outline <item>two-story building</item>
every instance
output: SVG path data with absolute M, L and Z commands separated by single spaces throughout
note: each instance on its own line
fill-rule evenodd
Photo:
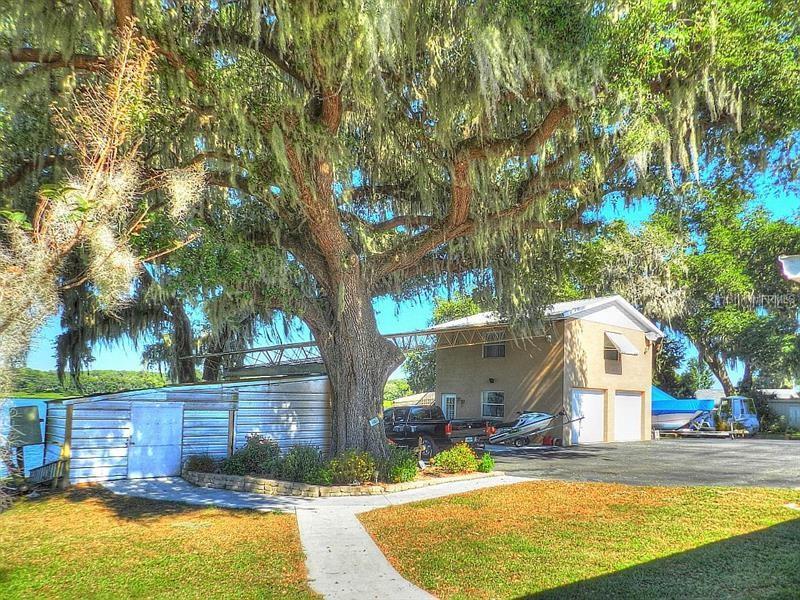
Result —
M 544 334 L 522 338 L 512 334 L 498 313 L 486 312 L 431 327 L 438 337 L 436 353 L 436 401 L 450 419 L 487 419 L 505 422 L 512 421 L 523 411 L 558 413 L 564 411 L 564 427 L 549 434 L 561 438 L 565 444 L 648 440 L 651 434 L 651 390 L 656 347 L 665 334 L 620 295 L 554 304 L 546 314 Z

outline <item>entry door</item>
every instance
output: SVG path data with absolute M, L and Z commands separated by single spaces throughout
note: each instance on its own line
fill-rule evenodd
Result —
M 179 475 L 181 464 L 181 446 L 183 422 L 183 406 L 178 403 L 157 404 L 153 403 L 133 403 L 131 409 L 131 434 L 128 451 L 128 478 L 143 478 Z
M 643 394 L 640 392 L 616 392 L 614 404 L 614 437 L 615 441 L 640 441 L 642 438 L 642 414 Z
M 457 396 L 454 394 L 442 394 L 442 409 L 444 413 L 446 419 L 451 420 L 456 419 L 456 410 Z
M 571 395 L 571 409 L 572 419 L 582 418 L 571 423 L 571 444 L 577 444 L 603 442 L 605 430 L 605 392 L 598 390 L 573 389 Z

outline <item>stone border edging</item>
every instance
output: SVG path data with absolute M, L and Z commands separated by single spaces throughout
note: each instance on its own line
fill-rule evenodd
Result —
M 184 470 L 181 475 L 184 480 L 199 487 L 222 489 L 254 493 L 272 496 L 292 496 L 313 498 L 322 497 L 363 496 L 388 494 L 446 483 L 501 476 L 505 473 L 498 471 L 483 473 L 479 472 L 426 479 L 394 484 L 340 485 L 329 486 L 309 484 L 249 476 L 240 476 L 215 473 L 204 473 Z

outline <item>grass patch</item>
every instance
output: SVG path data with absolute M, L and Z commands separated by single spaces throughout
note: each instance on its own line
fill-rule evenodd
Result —
M 800 431 L 796 431 L 789 433 L 774 433 L 762 432 L 758 433 L 755 437 L 758 439 L 777 439 L 800 440 Z
M 192 507 L 187 505 L 116 496 L 96 487 L 75 489 L 40 499 L 21 501 L 0 516 L 0 598 L 10 598 L 313 598 L 317 597 L 306 585 L 306 573 L 294 515 Z
M 14 400 L 23 399 L 31 399 L 33 400 L 38 399 L 42 400 L 53 399 L 67 399 L 75 397 L 73 394 L 69 394 L 54 392 L 39 392 L 35 393 L 13 392 L 8 396 Z
M 800 514 L 783 506 L 800 500 L 800 491 L 734 488 L 671 488 L 540 481 L 509 486 L 365 513 L 360 518 L 391 562 L 406 577 L 442 598 L 524 598 L 528 597 L 581 598 L 796 598 L 800 583 Z

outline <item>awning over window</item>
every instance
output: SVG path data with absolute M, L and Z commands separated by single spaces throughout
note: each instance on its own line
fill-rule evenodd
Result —
M 606 332 L 605 335 L 608 342 L 622 354 L 626 355 L 637 356 L 641 353 L 639 351 L 636 347 L 629 339 L 622 334 L 613 332 Z

